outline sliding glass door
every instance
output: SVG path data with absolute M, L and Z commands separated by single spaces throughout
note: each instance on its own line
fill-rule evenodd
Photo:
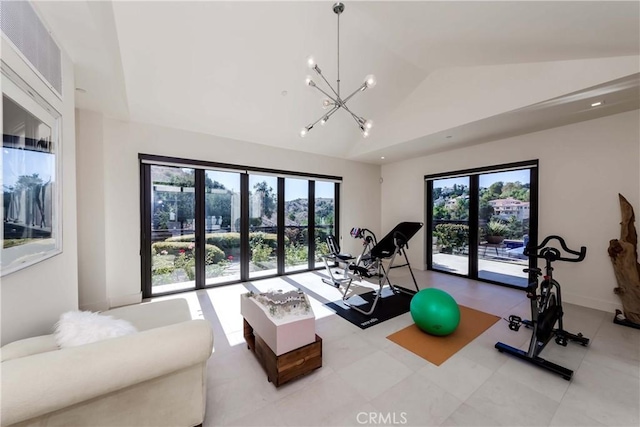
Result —
M 151 224 L 150 236 L 151 250 L 151 284 L 158 293 L 194 289 L 195 285 L 196 258 L 195 247 L 195 170 L 191 168 L 186 168 L 163 166 L 151 166 L 150 170 L 151 184 L 150 192 Z
M 432 204 L 433 204 L 431 228 L 433 259 L 433 269 L 467 275 L 469 271 L 469 177 L 459 177 L 457 178 L 433 180 Z
M 240 281 L 241 250 L 240 233 L 240 173 L 205 170 L 205 211 L 204 220 L 205 242 L 205 280 L 207 286 L 231 281 Z
M 285 272 L 304 270 L 308 268 L 309 258 L 309 181 L 301 179 L 285 178 L 284 198 L 285 246 Z
M 337 236 L 335 225 L 335 218 L 337 218 L 336 207 L 336 185 L 331 182 L 315 181 L 314 192 L 314 220 L 315 230 L 314 234 L 315 244 L 315 250 L 314 263 L 315 267 L 320 267 L 324 265 L 323 255 L 327 255 L 330 251 L 326 242 L 327 236 L 332 235 Z
M 528 243 L 530 222 L 531 172 L 530 168 L 512 171 L 489 173 L 479 175 L 479 184 L 478 201 L 479 205 L 478 222 L 478 278 L 482 279 L 521 287 L 527 285 L 527 274 L 522 271 L 528 266 L 528 258 L 523 253 L 524 246 Z
M 291 173 L 266 170 L 253 171 L 244 167 L 145 155 L 140 155 L 141 203 L 141 271 L 144 297 L 214 286 L 320 268 L 321 255 L 327 253 L 325 239 L 328 234 L 336 234 L 338 212 L 339 178 L 326 176 L 291 176 Z
M 427 269 L 464 276 L 493 283 L 516 287 L 526 287 L 529 280 L 523 269 L 530 265 L 530 259 L 523 254 L 524 247 L 531 241 L 537 242 L 537 161 L 531 161 L 434 175 L 425 177 L 427 194 L 427 223 L 431 230 L 427 237 Z
M 278 178 L 274 176 L 255 175 L 251 174 L 249 178 L 249 243 L 250 247 L 249 260 L 249 279 L 277 274 L 278 262 L 278 238 L 277 234 L 278 226 Z

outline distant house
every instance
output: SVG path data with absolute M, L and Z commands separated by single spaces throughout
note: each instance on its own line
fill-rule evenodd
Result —
M 503 219 L 508 219 L 513 216 L 518 220 L 522 221 L 529 218 L 530 214 L 530 202 L 525 202 L 512 198 L 508 198 L 504 199 L 497 199 L 489 201 L 489 203 L 494 210 L 494 214 Z

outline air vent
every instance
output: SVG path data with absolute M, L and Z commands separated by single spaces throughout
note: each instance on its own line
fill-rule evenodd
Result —
M 26 1 L 0 1 L 0 28 L 8 40 L 10 40 L 28 61 L 60 96 L 62 92 L 61 57 L 60 49 L 51 36 L 49 32 L 42 23 L 30 3 Z

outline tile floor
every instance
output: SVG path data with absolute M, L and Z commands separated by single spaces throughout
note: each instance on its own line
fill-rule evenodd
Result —
M 575 371 L 572 382 L 494 350 L 496 341 L 526 349 L 531 333 L 523 327 L 519 332 L 510 331 L 506 322 L 500 321 L 440 366 L 436 366 L 387 340 L 386 336 L 411 324 L 409 313 L 364 330 L 359 329 L 322 306 L 324 295 L 336 290 L 321 282 L 321 272 L 312 272 L 178 295 L 164 298 L 186 297 L 195 316 L 207 318 L 214 327 L 214 352 L 209 362 L 206 426 L 350 426 L 373 425 L 450 426 L 640 426 L 640 331 L 612 324 L 612 314 L 565 303 L 565 328 L 573 333 L 581 332 L 593 341 L 588 348 L 570 343 L 568 347 L 560 347 L 551 342 L 541 355 L 546 358 Z M 323 338 L 323 367 L 311 374 L 277 389 L 267 381 L 265 372 L 245 345 L 242 335 L 242 318 L 239 311 L 239 295 L 248 290 L 287 289 L 301 285 L 309 289 L 316 320 L 317 333 Z M 414 271 L 420 287 L 436 287 L 447 291 L 461 304 L 503 317 L 513 313 L 529 319 L 529 303 L 523 292 L 433 272 Z M 396 283 L 407 282 L 408 276 L 395 278 Z

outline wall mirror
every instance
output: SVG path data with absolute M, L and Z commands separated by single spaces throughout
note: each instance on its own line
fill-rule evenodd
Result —
M 6 275 L 61 253 L 62 249 L 61 215 L 60 150 L 60 114 L 8 67 L 2 62 L 2 129 L 3 133 L 1 174 L 2 184 L 2 206 L 3 228 L 0 236 L 1 248 L 1 276 Z

